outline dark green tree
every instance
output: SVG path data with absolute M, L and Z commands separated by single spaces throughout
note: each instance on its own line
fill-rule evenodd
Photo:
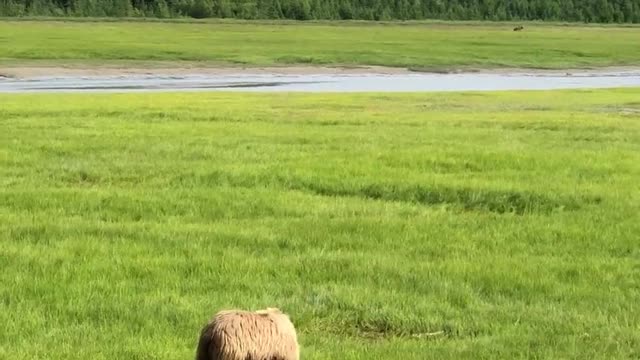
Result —
M 193 4 L 189 10 L 189 14 L 188 15 L 194 18 L 206 18 L 214 16 L 213 9 L 213 5 L 211 0 L 194 0 Z
M 44 16 L 112 16 L 116 17 L 137 16 L 153 16 L 163 18 L 183 16 L 198 18 L 216 17 L 220 18 L 265 19 L 285 19 L 308 20 L 313 19 L 378 20 L 441 19 L 466 20 L 538 20 L 600 22 L 605 23 L 640 22 L 640 0 L 0 0 L 0 16 L 18 16 L 29 15 Z
M 282 7 L 279 0 L 257 0 L 258 17 L 266 19 L 279 19 L 284 17 Z

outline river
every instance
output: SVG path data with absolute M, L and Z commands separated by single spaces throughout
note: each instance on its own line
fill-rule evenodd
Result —
M 59 76 L 43 76 L 27 78 L 0 78 L 0 92 L 7 93 L 50 92 L 140 92 L 163 91 L 235 91 L 268 92 L 414 92 L 469 91 L 529 90 L 613 88 L 617 87 L 640 87 L 640 70 L 615 71 L 545 72 L 540 71 L 504 73 L 479 72 L 438 74 L 434 73 L 364 74 L 360 73 L 348 74 L 250 74 L 245 73 L 216 75 L 206 74 L 162 75 L 163 74 L 139 75 L 79 76 L 75 75 Z

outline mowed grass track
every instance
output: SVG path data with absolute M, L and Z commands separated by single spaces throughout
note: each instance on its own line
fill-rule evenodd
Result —
M 361 23 L 350 25 L 346 23 L 267 23 L 237 22 L 175 23 L 22 21 L 0 21 L 0 62 L 12 65 L 23 65 L 26 60 L 66 64 L 70 61 L 99 64 L 121 61 L 191 61 L 222 65 L 234 64 L 249 65 L 321 64 L 326 65 L 378 65 L 428 69 L 519 67 L 536 68 L 560 68 L 623 65 L 640 65 L 639 27 L 615 27 L 559 26 L 528 24 L 523 32 L 512 32 L 513 24 L 416 23 L 412 25 Z
M 200 326 L 218 309 L 277 306 L 290 313 L 299 330 L 304 359 L 451 359 L 540 358 L 619 359 L 640 357 L 640 249 L 637 244 L 640 225 L 640 89 L 623 90 L 445 94 L 351 95 L 224 94 L 56 95 L 0 95 L 0 359 L 192 359 Z

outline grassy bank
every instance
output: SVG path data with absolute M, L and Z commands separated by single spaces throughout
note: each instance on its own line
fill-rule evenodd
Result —
M 97 65 L 105 61 L 193 61 L 222 65 L 236 64 L 256 66 L 265 65 L 307 64 L 338 65 L 377 65 L 428 69 L 519 67 L 538 68 L 563 68 L 626 65 L 640 65 L 640 44 L 637 40 L 637 27 L 625 27 L 563 26 L 528 24 L 523 32 L 512 32 L 512 24 L 447 23 L 379 24 L 368 23 L 344 24 L 313 23 L 217 22 L 115 22 L 1 21 L 0 27 L 0 58 L 0 63 L 18 65 L 28 61 L 51 61 L 55 63 L 82 62 Z
M 200 325 L 218 308 L 279 306 L 291 314 L 300 331 L 304 359 L 638 358 L 639 354 L 640 253 L 638 249 L 640 198 L 640 89 L 623 90 L 409 95 L 165 94 L 123 95 L 0 95 L 0 341 L 0 358 L 25 359 L 191 359 Z

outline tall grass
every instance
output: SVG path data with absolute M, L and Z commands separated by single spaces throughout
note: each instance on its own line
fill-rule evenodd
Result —
M 640 198 L 640 90 L 621 90 L 390 95 L 192 94 L 89 95 L 0 95 L 0 324 L 0 359 L 172 359 L 192 357 L 199 328 L 217 308 L 278 306 L 290 314 L 299 330 L 304 359 L 638 358 L 639 354 L 640 251 L 638 246 Z

